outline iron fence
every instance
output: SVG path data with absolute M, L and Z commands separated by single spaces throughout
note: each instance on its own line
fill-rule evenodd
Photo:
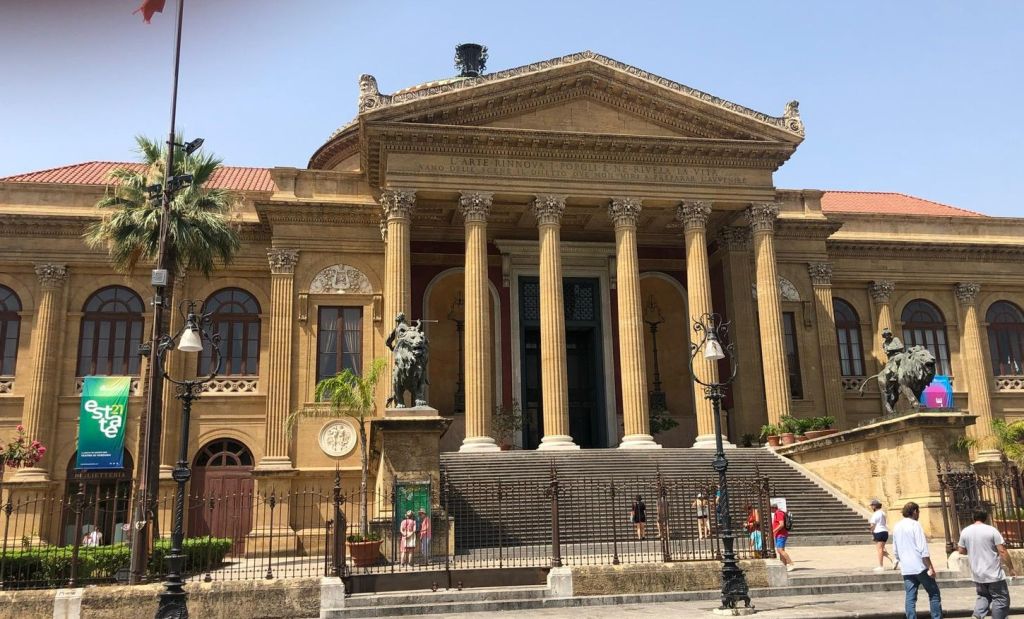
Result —
M 192 581 L 236 580 L 377 574 L 504 568 L 712 560 L 721 558 L 722 538 L 718 521 L 717 478 L 652 476 L 625 480 L 560 477 L 553 467 L 548 479 L 494 479 L 452 482 L 442 475 L 440 484 L 396 482 L 384 491 L 343 491 L 340 477 L 284 493 L 262 493 L 237 483 L 186 497 L 185 575 Z M 151 555 L 144 582 L 160 581 L 165 575 L 174 494 L 160 497 L 151 505 L 152 528 L 144 529 L 129 521 L 133 488 L 125 484 L 100 490 L 75 485 L 65 497 L 55 498 L 43 493 L 6 502 L 0 511 L 0 589 L 83 586 L 127 581 L 132 534 L 137 530 L 152 530 Z M 768 480 L 762 476 L 730 476 L 730 501 L 738 558 L 775 557 L 770 531 Z M 751 508 L 761 516 L 752 531 L 744 526 Z M 645 523 L 638 523 L 636 502 L 644 503 Z
M 976 510 L 985 510 L 989 515 L 989 523 L 1000 531 L 1008 548 L 1024 548 L 1024 477 L 1016 467 L 1006 463 L 996 470 L 978 471 L 966 466 L 954 467 L 947 463 L 940 467 L 939 476 L 940 499 L 947 552 L 954 551 L 961 530 L 975 521 L 973 515 Z

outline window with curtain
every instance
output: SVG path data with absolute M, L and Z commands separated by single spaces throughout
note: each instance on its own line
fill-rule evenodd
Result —
M 0 285 L 0 376 L 15 376 L 20 327 L 20 318 L 19 313 L 22 308 L 19 299 L 12 289 Z
M 362 372 L 362 327 L 363 311 L 361 307 L 320 307 L 318 313 L 317 349 L 317 381 L 333 376 L 347 368 L 358 374 Z
M 949 360 L 948 339 L 946 332 L 946 325 L 943 315 L 937 307 L 929 301 L 919 299 L 910 302 L 904 309 L 901 316 L 902 324 L 903 344 L 907 347 L 914 345 L 922 346 L 930 351 L 936 358 L 936 375 L 949 375 L 951 368 Z
M 1015 304 L 1005 301 L 998 301 L 991 305 L 986 315 L 986 321 L 988 325 L 988 335 L 993 371 L 996 376 L 1015 376 L 1024 375 L 1024 312 Z
M 139 348 L 142 340 L 144 303 L 132 289 L 121 286 L 111 286 L 99 290 L 88 299 L 84 307 L 79 345 L 77 376 L 102 375 L 119 375 L 138 376 L 140 363 Z
M 843 299 L 835 298 L 833 304 L 837 342 L 839 351 L 839 359 L 842 376 L 865 376 L 864 370 L 863 349 L 858 315 L 852 306 Z
M 784 339 L 786 354 L 786 360 L 789 379 L 791 398 L 796 399 L 803 399 L 803 392 L 800 367 L 795 312 L 783 312 Z
M 211 333 L 218 333 L 220 337 L 221 366 L 219 374 L 226 376 L 254 376 L 259 374 L 260 326 L 260 307 L 257 301 L 250 293 L 238 288 L 226 288 L 216 292 L 209 297 L 203 307 L 203 312 L 211 314 Z M 206 374 L 210 372 L 213 361 L 212 346 L 204 341 L 205 347 L 199 359 L 199 374 Z

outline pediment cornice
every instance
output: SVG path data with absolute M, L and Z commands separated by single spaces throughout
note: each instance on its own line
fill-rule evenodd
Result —
M 1024 260 L 1024 245 L 983 244 L 979 243 L 935 243 L 900 241 L 872 241 L 828 240 L 826 246 L 829 256 L 833 258 L 848 258 L 860 260 L 870 259 L 909 259 L 929 261 L 958 261 L 1019 262 Z
M 323 224 L 371 226 L 375 228 L 379 225 L 381 215 L 379 206 L 375 204 L 355 203 L 325 203 L 301 201 L 275 201 L 271 203 L 257 203 L 256 207 L 261 222 L 268 226 L 284 224 L 305 224 L 314 225 Z

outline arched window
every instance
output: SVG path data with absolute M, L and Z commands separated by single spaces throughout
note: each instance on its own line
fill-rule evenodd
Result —
M 901 317 L 903 324 L 903 342 L 905 346 L 917 345 L 922 346 L 932 352 L 936 358 L 936 374 L 949 375 L 950 369 L 945 320 L 939 310 L 933 303 L 919 299 L 910 302 L 904 309 Z
M 212 441 L 208 443 L 200 450 L 195 459 L 194 467 L 219 467 L 242 466 L 253 466 L 253 458 L 248 448 L 241 442 L 226 438 Z
M 14 376 L 16 368 L 17 355 L 20 327 L 20 317 L 18 313 L 22 308 L 19 298 L 12 290 L 4 286 L 0 286 L 0 376 Z
M 144 304 L 139 296 L 131 289 L 121 286 L 111 286 L 99 290 L 88 299 L 84 307 L 80 340 L 77 376 L 100 375 L 138 375 L 140 359 L 138 350 L 142 340 Z
M 834 298 L 833 304 L 837 342 L 842 376 L 864 376 L 863 349 L 858 315 L 852 306 L 844 300 L 839 298 Z
M 1019 307 L 1012 303 L 1005 301 L 998 301 L 991 305 L 986 315 L 993 371 L 996 376 L 1024 375 L 1024 314 Z
M 95 545 L 107 545 L 125 542 L 129 539 L 129 513 L 132 484 L 133 461 L 129 452 L 124 450 L 122 469 L 110 470 L 79 470 L 75 468 L 78 453 L 72 455 L 67 467 L 66 505 L 73 505 L 77 494 L 82 491 L 82 530 L 77 532 L 74 510 L 69 509 L 63 510 L 62 544 L 71 545 L 76 537 L 80 540 L 88 535 Z
M 219 374 L 227 376 L 254 376 L 258 374 L 258 366 L 260 342 L 260 308 L 258 302 L 250 293 L 238 288 L 226 288 L 216 292 L 208 298 L 203 307 L 203 311 L 212 314 L 212 332 L 220 334 L 221 348 L 221 366 Z M 200 357 L 199 373 L 204 375 L 210 372 L 212 360 L 212 349 L 208 344 Z

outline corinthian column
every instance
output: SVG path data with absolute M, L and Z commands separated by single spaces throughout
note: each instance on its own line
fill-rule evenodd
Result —
M 620 448 L 660 448 L 651 435 L 646 377 L 643 324 L 637 251 L 636 224 L 641 208 L 640 200 L 629 198 L 618 198 L 609 203 L 609 216 L 614 224 L 616 240 L 616 269 L 621 386 L 625 432 Z
M 758 315 L 762 353 L 762 366 L 764 377 L 766 402 L 769 424 L 779 424 L 781 417 L 790 415 L 790 400 L 779 296 L 778 280 L 774 244 L 774 227 L 779 211 L 778 205 L 772 203 L 752 204 L 745 212 L 751 227 L 755 262 Z
M 686 254 L 688 316 L 686 323 L 693 344 L 699 344 L 699 338 L 692 328 L 694 320 L 705 314 L 713 312 L 707 250 L 706 227 L 712 210 L 710 201 L 684 201 L 676 209 L 676 219 L 683 223 Z M 703 397 L 703 389 L 695 384 L 694 389 L 697 424 L 697 435 L 694 447 L 708 448 L 715 446 L 713 407 L 711 401 Z M 718 381 L 717 362 L 705 359 L 699 353 L 692 363 L 697 378 L 706 383 Z M 723 440 L 729 442 L 724 433 L 726 424 L 722 424 Z
M 501 451 L 490 433 L 490 418 L 492 409 L 491 364 L 491 330 L 489 304 L 487 249 L 487 221 L 492 203 L 492 193 L 463 193 L 459 199 L 465 223 L 464 334 L 465 366 L 465 400 L 466 436 L 459 451 Z
M 560 221 L 565 208 L 565 196 L 544 195 L 535 197 L 533 208 L 538 222 L 540 251 L 540 278 L 542 406 L 544 436 L 538 449 L 578 449 L 569 432 L 567 369 L 562 270 L 560 255 Z
M 59 384 L 59 370 L 64 319 L 64 292 L 68 277 L 66 265 L 40 264 L 35 267 L 40 293 L 32 334 L 32 368 L 29 386 L 25 390 L 24 419 L 25 433 L 31 439 L 40 441 L 52 450 L 53 432 L 56 421 L 56 394 Z M 53 458 L 47 458 L 45 466 L 19 469 L 15 478 L 26 481 L 48 481 Z
M 294 270 L 298 260 L 298 249 L 273 248 L 267 252 L 271 275 L 271 299 L 268 370 L 266 374 L 268 378 L 266 405 L 266 431 L 264 455 L 257 465 L 260 470 L 292 470 L 292 464 L 288 452 L 288 444 L 285 425 L 290 411 L 290 389 L 292 377 L 292 343 L 294 292 Z
M 869 293 L 875 305 L 876 310 L 875 319 L 875 326 L 877 330 L 871 348 L 880 370 L 887 362 L 887 358 L 881 347 L 873 344 L 882 341 L 882 330 L 894 328 L 891 304 L 891 298 L 895 290 L 895 285 L 892 281 L 884 280 L 874 280 L 869 285 Z
M 977 296 L 980 291 L 980 285 L 971 281 L 954 284 L 954 292 L 962 311 L 963 320 L 962 325 L 963 348 L 962 365 L 967 376 L 969 412 L 978 417 L 973 429 L 977 439 L 989 439 L 993 434 L 992 422 L 993 418 L 988 376 L 982 347 L 979 321 L 977 315 Z M 976 462 L 999 462 L 1000 452 L 987 440 L 983 440 L 976 456 Z
M 832 265 L 828 263 L 808 263 L 808 271 L 812 284 L 816 301 L 816 314 L 826 411 L 827 415 L 836 419 L 837 427 L 845 428 L 845 413 L 844 409 L 838 346 L 836 333 L 832 289 Z
M 411 272 L 410 239 L 411 213 L 415 205 L 415 192 L 401 189 L 387 189 L 382 192 L 380 199 L 383 215 L 382 233 L 385 239 L 384 314 L 388 332 L 396 316 L 400 313 L 407 313 L 411 311 Z M 389 369 L 392 364 L 390 352 L 387 357 Z M 411 320 L 411 316 L 406 317 Z

